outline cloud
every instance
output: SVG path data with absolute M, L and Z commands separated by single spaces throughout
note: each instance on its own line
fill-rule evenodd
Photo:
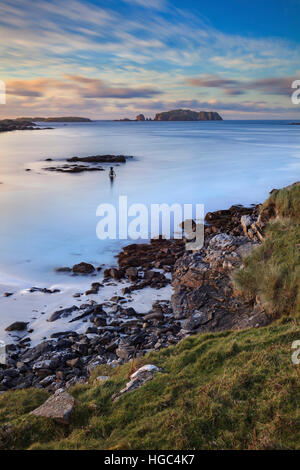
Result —
M 124 0 L 126 3 L 139 6 L 145 8 L 150 8 L 160 10 L 165 10 L 167 6 L 167 1 L 163 0 Z
M 111 98 L 115 98 L 123 100 L 134 98 L 150 98 L 163 93 L 159 90 L 149 86 L 140 87 L 114 86 L 110 86 L 100 79 L 93 79 L 78 75 L 65 75 L 63 79 L 57 80 L 46 78 L 27 80 L 11 80 L 6 82 L 7 94 L 16 96 L 31 97 L 38 97 L 57 96 L 63 94 L 67 97 L 71 95 L 86 99 Z
M 0 78 L 8 83 L 8 94 L 10 98 L 19 97 L 20 113 L 24 107 L 44 105 L 46 110 L 51 100 L 57 97 L 73 100 L 89 112 L 93 103 L 105 102 L 100 111 L 112 115 L 118 111 L 118 103 L 128 104 L 130 112 L 134 109 L 130 102 L 146 101 L 149 110 L 163 97 L 165 103 L 185 102 L 192 103 L 205 93 L 203 100 L 209 101 L 223 94 L 224 101 L 235 101 L 242 97 L 251 102 L 262 100 L 256 95 L 263 94 L 270 107 L 275 106 L 274 96 L 284 97 L 289 87 L 288 80 L 299 68 L 300 48 L 298 44 L 278 38 L 257 38 L 221 32 L 203 20 L 196 9 L 185 7 L 179 9 L 163 0 L 131 0 L 100 2 L 77 0 L 40 0 L 36 3 L 29 0 L 6 0 L 0 3 L 0 21 L 1 35 L 6 39 L 0 43 Z M 8 114 L 11 109 L 9 103 L 5 109 Z M 269 77 L 280 77 L 272 81 Z M 184 77 L 189 77 L 189 84 Z
M 202 77 L 198 78 L 189 78 L 187 79 L 187 83 L 194 86 L 203 87 L 214 87 L 221 88 L 229 86 L 235 86 L 238 82 L 237 80 L 222 78 L 221 78 L 216 75 L 203 75 Z
M 109 86 L 105 84 L 102 80 L 98 79 L 92 79 L 76 75 L 67 75 L 66 78 L 75 82 L 81 85 L 78 90 L 80 95 L 85 98 L 113 98 L 126 99 L 139 97 L 148 98 L 162 93 L 158 90 L 151 87 L 136 87 L 138 88 L 119 86 Z
M 192 86 L 203 88 L 219 88 L 226 94 L 231 96 L 244 94 L 248 90 L 254 90 L 265 94 L 289 96 L 291 95 L 291 84 L 297 78 L 292 76 L 282 77 L 270 77 L 253 80 L 242 80 L 223 78 L 216 75 L 205 75 L 198 78 L 187 78 L 186 83 Z

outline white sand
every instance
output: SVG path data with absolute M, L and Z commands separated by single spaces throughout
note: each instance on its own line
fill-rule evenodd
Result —
M 0 339 L 8 343 L 14 342 L 18 337 L 31 337 L 31 347 L 39 343 L 45 338 L 49 338 L 51 334 L 63 331 L 75 331 L 79 333 L 85 332 L 90 323 L 84 319 L 69 323 L 71 319 L 81 314 L 80 310 L 74 311 L 70 316 L 51 322 L 47 321 L 51 314 L 57 310 L 75 305 L 79 307 L 82 303 L 87 303 L 91 300 L 101 303 L 108 302 L 113 295 L 123 296 L 121 289 L 131 284 L 126 281 L 118 281 L 111 280 L 110 284 L 100 288 L 99 293 L 86 296 L 84 292 L 90 287 L 93 282 L 102 282 L 104 276 L 100 273 L 96 276 L 81 276 L 78 285 L 78 277 L 74 278 L 70 275 L 70 282 L 66 284 L 57 284 L 49 286 L 34 286 L 50 289 L 60 289 L 59 293 L 48 294 L 37 292 L 29 292 L 15 284 L 0 285 Z M 155 300 L 167 300 L 171 298 L 172 287 L 169 285 L 161 289 L 153 289 L 149 287 L 135 291 L 128 295 L 124 295 L 127 301 L 123 307 L 133 307 L 137 313 L 146 313 L 151 310 L 152 304 Z M 6 332 L 5 328 L 16 321 L 29 322 L 28 329 L 34 329 L 33 333 L 23 332 Z M 73 294 L 81 291 L 83 295 L 79 298 L 72 298 Z M 14 292 L 13 296 L 7 297 L 3 296 L 3 292 Z M 104 309 L 109 312 L 109 306 Z

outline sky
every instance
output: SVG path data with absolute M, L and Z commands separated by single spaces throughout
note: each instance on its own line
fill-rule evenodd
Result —
M 150 118 L 158 112 L 180 108 L 219 112 L 224 119 L 300 119 L 300 105 L 291 104 L 292 81 L 300 78 L 300 0 L 175 0 L 92 0 L 88 1 L 78 0 L 0 0 L 0 79 L 6 85 L 6 104 L 0 104 L 0 117 L 68 116 L 72 115 L 100 119 L 134 118 L 139 112 Z

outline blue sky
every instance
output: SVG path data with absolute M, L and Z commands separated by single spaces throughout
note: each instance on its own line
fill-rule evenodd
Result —
M 147 117 L 166 109 L 184 108 L 219 111 L 226 119 L 296 119 L 300 117 L 300 105 L 293 105 L 290 98 L 292 81 L 300 78 L 300 0 L 265 0 L 261 1 L 237 0 L 216 1 L 118 0 L 94 1 L 68 0 L 63 1 L 2 0 L 0 4 L 0 27 L 1 33 L 0 54 L 0 79 L 7 84 L 7 104 L 0 107 L 0 116 L 67 115 L 82 115 L 93 118 L 133 117 L 142 111 Z

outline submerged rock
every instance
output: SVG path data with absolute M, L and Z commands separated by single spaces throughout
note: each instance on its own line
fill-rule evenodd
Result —
M 29 323 L 30 322 L 25 322 L 17 321 L 8 326 L 5 331 L 24 331 Z
M 77 274 L 89 274 L 94 272 L 95 270 L 94 266 L 90 264 L 85 262 L 82 262 L 73 266 L 72 271 Z

